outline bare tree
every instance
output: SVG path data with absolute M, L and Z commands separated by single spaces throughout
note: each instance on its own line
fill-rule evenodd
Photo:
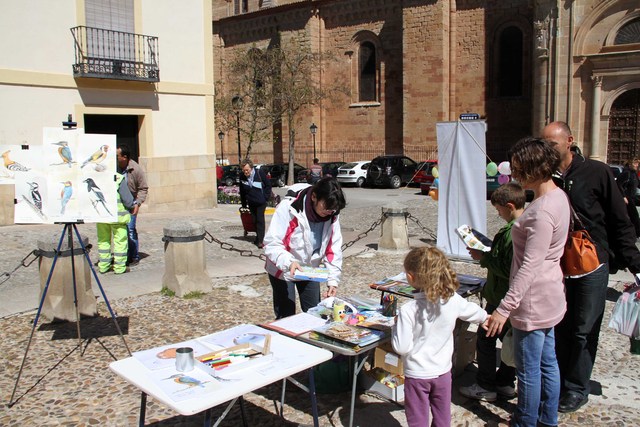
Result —
M 321 68 L 333 60 L 333 56 L 327 53 L 312 52 L 308 39 L 303 35 L 296 35 L 285 41 L 273 40 L 270 47 L 262 51 L 254 46 L 248 50 L 236 51 L 225 68 L 226 81 L 217 83 L 215 101 L 216 117 L 219 127 L 228 131 L 239 129 L 249 140 L 246 152 L 248 158 L 256 138 L 273 138 L 267 135 L 272 128 L 284 121 L 288 130 L 289 164 L 287 181 L 290 186 L 294 181 L 295 145 L 295 130 L 300 120 L 300 114 L 304 108 L 314 105 L 325 99 L 332 100 L 337 94 L 346 92 L 346 85 L 338 83 L 319 85 Z
M 240 158 L 249 158 L 254 144 L 258 139 L 271 139 L 268 131 L 273 121 L 273 112 L 271 108 L 267 108 L 269 103 L 267 99 L 263 75 L 268 75 L 272 67 L 271 61 L 258 48 L 254 46 L 247 50 L 239 50 L 234 52 L 225 69 L 226 81 L 216 82 L 215 107 L 215 114 L 218 127 L 231 135 L 232 131 L 237 131 L 248 140 L 244 156 L 240 154 Z
M 312 51 L 308 39 L 303 35 L 297 35 L 271 49 L 270 60 L 274 61 L 274 72 L 270 75 L 271 81 L 269 86 L 271 91 L 269 97 L 272 101 L 274 108 L 275 116 L 280 117 L 286 122 L 289 136 L 289 154 L 288 161 L 289 165 L 287 181 L 290 186 L 294 181 L 295 145 L 295 130 L 300 120 L 300 112 L 305 108 L 317 104 L 323 100 L 331 100 L 338 94 L 346 91 L 345 86 L 337 82 L 323 86 L 319 85 L 321 68 L 334 60 L 330 53 L 320 53 Z

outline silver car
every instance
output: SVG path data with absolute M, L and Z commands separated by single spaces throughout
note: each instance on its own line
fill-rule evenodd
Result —
M 359 161 L 348 163 L 343 165 L 338 168 L 337 179 L 340 184 L 344 185 L 346 184 L 353 185 L 360 187 L 364 184 L 366 177 L 367 170 L 370 164 L 370 161 Z

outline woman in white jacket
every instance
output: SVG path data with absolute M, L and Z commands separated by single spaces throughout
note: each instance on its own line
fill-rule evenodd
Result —
M 268 273 L 273 292 L 274 311 L 277 319 L 295 314 L 295 289 L 299 295 L 301 308 L 304 312 L 320 303 L 320 282 L 294 280 L 293 275 L 304 266 L 319 267 L 322 263 L 329 271 L 325 297 L 336 295 L 342 267 L 342 238 L 338 213 L 346 206 L 345 198 L 340 186 L 334 178 L 328 177 L 320 180 L 313 185 L 303 189 L 293 196 L 285 197 L 277 207 L 264 239 L 266 260 L 265 268 Z

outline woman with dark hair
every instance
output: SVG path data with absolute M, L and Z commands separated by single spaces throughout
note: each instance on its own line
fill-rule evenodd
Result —
M 275 314 L 278 319 L 295 314 L 295 290 L 299 295 L 301 308 L 304 312 L 320 303 L 320 282 L 293 279 L 295 272 L 303 266 L 319 267 L 322 263 L 329 271 L 326 291 L 323 297 L 336 296 L 342 265 L 342 238 L 339 219 L 339 214 L 346 204 L 345 198 L 340 186 L 334 178 L 327 177 L 301 190 L 295 195 L 283 199 L 277 207 L 264 239 L 266 260 L 265 268 L 268 273 L 273 292 Z
M 554 326 L 561 321 L 566 310 L 563 276 L 560 263 L 568 233 L 570 218 L 570 209 L 567 195 L 552 181 L 552 175 L 560 166 L 560 156 L 553 143 L 542 139 L 526 138 L 517 143 L 510 151 L 512 176 L 526 189 L 534 190 L 534 198 L 512 227 L 513 257 L 510 272 L 510 283 L 508 291 L 488 320 L 487 335 L 494 336 L 500 333 L 508 318 L 513 329 L 514 350 L 518 383 L 518 403 L 510 425 L 515 426 L 554 426 L 558 424 L 558 407 L 560 391 L 560 374 L 555 352 Z

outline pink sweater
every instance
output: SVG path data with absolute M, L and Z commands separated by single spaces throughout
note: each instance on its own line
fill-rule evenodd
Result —
M 496 310 L 502 315 L 509 317 L 511 324 L 517 329 L 527 331 L 552 327 L 561 321 L 566 310 L 566 304 L 562 271 L 559 263 L 567 237 L 570 217 L 570 211 L 567 196 L 561 189 L 557 188 L 534 200 L 525 210 L 512 227 L 513 257 L 511 266 L 509 290 Z

